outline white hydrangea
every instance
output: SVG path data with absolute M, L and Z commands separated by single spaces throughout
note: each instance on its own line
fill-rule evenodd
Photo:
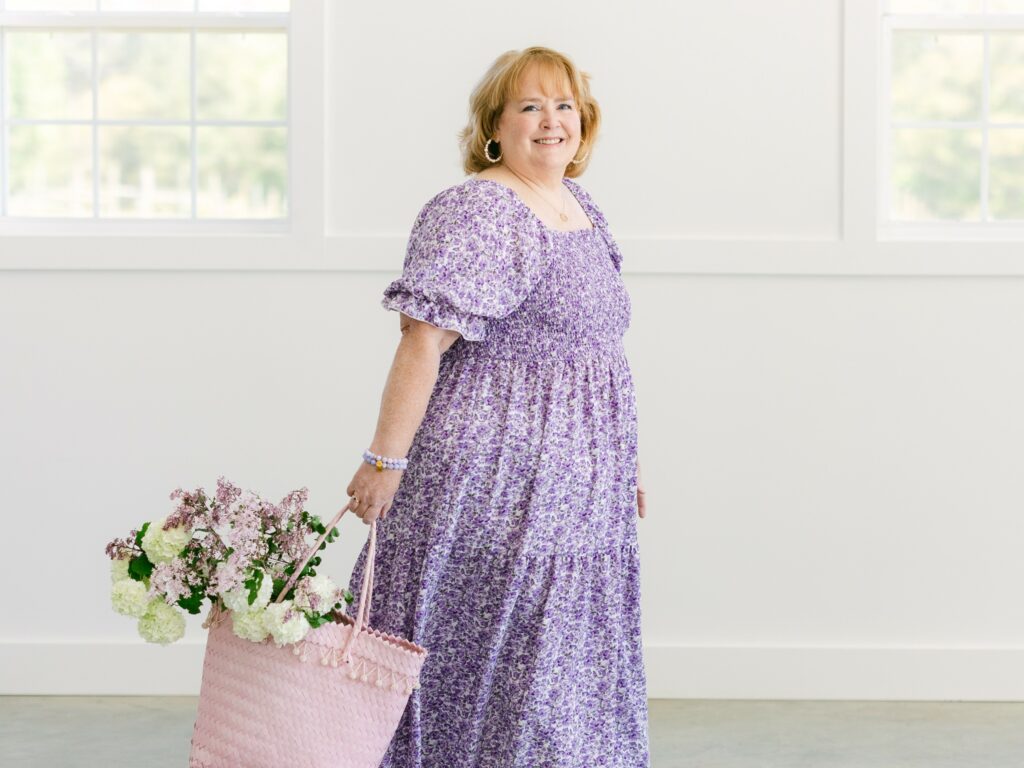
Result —
M 152 563 L 157 564 L 173 560 L 191 539 L 191 531 L 182 526 L 175 527 L 165 531 L 162 527 L 166 518 L 157 521 L 151 522 L 142 539 L 141 546 Z
M 129 574 L 128 569 L 130 558 L 112 559 L 110 568 L 111 576 L 111 582 L 114 583 L 131 578 Z
M 341 590 L 329 576 L 319 574 L 312 577 L 305 577 L 296 590 L 294 605 L 299 609 L 313 613 L 323 614 L 329 612 L 341 599 Z M 317 596 L 317 601 L 310 600 L 311 596 Z
M 265 624 L 265 612 L 262 608 L 240 613 L 233 613 L 231 618 L 233 625 L 233 631 L 235 635 L 243 639 L 258 643 L 266 639 L 270 633 Z
M 269 603 L 273 589 L 273 578 L 268 574 L 264 574 L 256 599 L 251 606 L 248 602 L 249 589 L 243 584 L 220 595 L 226 607 L 236 613 L 240 613 L 265 608 Z M 246 580 L 252 577 L 252 570 L 246 576 Z
M 138 621 L 138 633 L 148 642 L 167 645 L 178 640 L 185 634 L 185 618 L 180 610 L 167 604 L 162 598 L 156 597 L 151 600 L 145 613 Z
M 147 588 L 143 582 L 134 580 L 129 577 L 114 582 L 111 591 L 111 602 L 115 611 L 123 615 L 139 618 L 146 613 L 150 601 Z
M 305 637 L 311 627 L 306 617 L 300 610 L 295 610 L 292 600 L 285 600 L 281 602 L 268 605 L 263 614 L 264 620 L 264 625 L 273 638 L 275 643 L 278 647 L 297 642 Z M 286 615 L 291 613 L 290 618 Z

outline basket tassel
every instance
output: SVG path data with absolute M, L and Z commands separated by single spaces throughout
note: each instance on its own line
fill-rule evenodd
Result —
M 312 645 L 319 648 L 318 657 L 322 666 L 347 667 L 346 673 L 350 679 L 359 679 L 363 682 L 370 683 L 379 688 L 385 688 L 396 692 L 408 694 L 419 687 L 418 680 L 408 678 L 388 666 L 375 663 L 367 659 L 356 656 L 345 657 L 344 648 L 324 648 L 316 644 Z M 311 650 L 307 641 L 303 640 L 292 645 L 292 652 L 305 662 Z

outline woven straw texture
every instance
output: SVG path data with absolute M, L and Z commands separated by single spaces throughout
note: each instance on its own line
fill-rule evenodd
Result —
M 279 648 L 270 640 L 258 644 L 235 636 L 229 611 L 226 618 L 211 628 L 207 644 L 198 709 L 189 764 L 193 768 L 377 768 L 398 725 L 425 658 L 426 650 L 401 638 L 364 627 L 352 648 L 352 664 L 345 664 L 341 650 L 352 630 L 352 625 L 327 624 L 313 630 L 298 644 Z
M 406 639 L 371 628 L 364 620 L 370 601 L 362 598 L 355 618 L 339 613 L 339 621 L 311 629 L 300 643 L 279 647 L 269 638 L 259 644 L 234 635 L 232 612 L 214 605 L 207 622 L 210 627 L 205 654 L 198 710 L 192 740 L 189 768 L 378 768 L 393 737 L 412 690 L 419 687 L 419 675 L 428 650 Z M 372 592 L 372 566 L 363 583 L 367 599 Z M 371 527 L 371 556 L 375 545 L 375 523 Z

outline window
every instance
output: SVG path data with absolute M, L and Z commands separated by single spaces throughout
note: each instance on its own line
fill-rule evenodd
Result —
M 289 212 L 289 0 L 0 0 L 0 220 L 55 224 L 64 221 L 220 223 L 237 232 L 240 221 L 285 226 Z
M 880 226 L 907 232 L 929 232 L 940 227 L 950 231 L 1024 236 L 1024 0 L 888 0 L 882 20 L 883 54 L 881 100 Z

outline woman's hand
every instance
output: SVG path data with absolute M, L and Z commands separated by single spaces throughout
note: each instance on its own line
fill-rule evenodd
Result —
M 441 355 L 461 336 L 457 331 L 439 328 L 427 322 L 412 318 L 400 312 L 398 317 L 402 335 L 383 392 L 376 431 L 367 450 L 393 457 L 406 457 L 424 417 L 438 378 Z M 385 517 L 392 503 L 405 470 L 385 468 L 381 471 L 363 460 L 346 489 L 349 499 L 345 509 L 353 512 L 369 525 L 379 517 Z
M 380 473 L 373 465 L 363 461 L 345 490 L 350 497 L 347 509 L 360 517 L 367 526 L 379 518 L 384 518 L 392 503 L 404 470 L 385 469 Z
M 645 492 L 643 488 L 643 484 L 640 472 L 640 464 L 638 459 L 637 461 L 637 504 L 638 514 L 640 518 L 645 518 L 646 514 Z

